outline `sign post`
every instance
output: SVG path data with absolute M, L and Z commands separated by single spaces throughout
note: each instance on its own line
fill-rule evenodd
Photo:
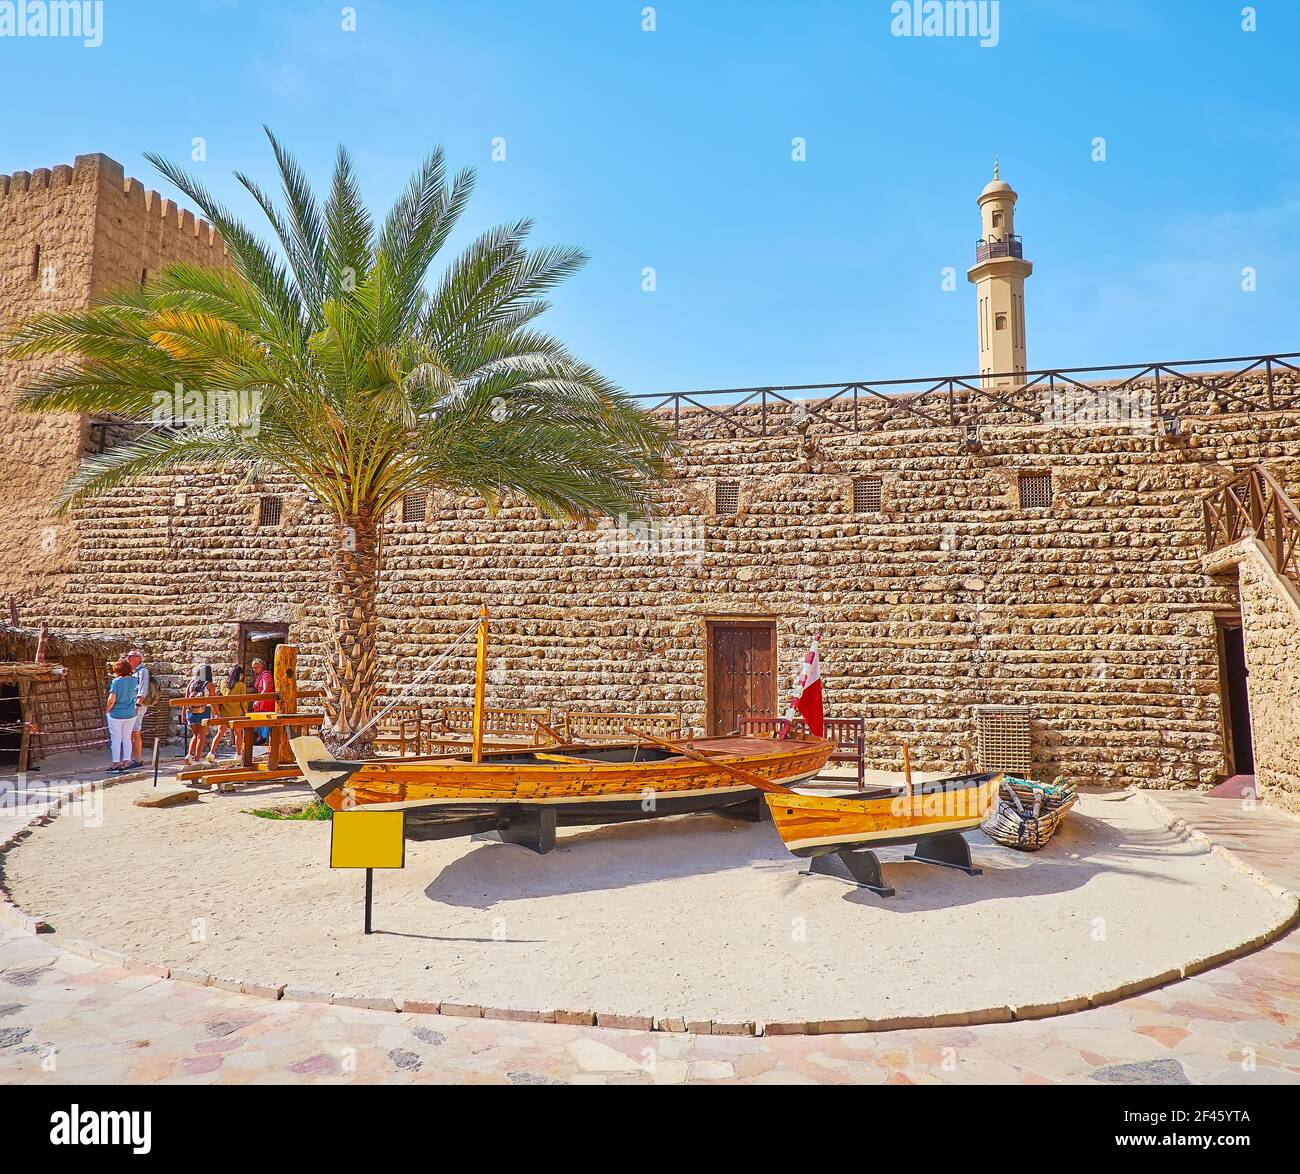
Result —
M 334 812 L 331 822 L 331 868 L 365 869 L 365 883 L 364 933 L 372 934 L 373 882 L 373 869 L 402 869 L 405 864 L 405 846 L 404 811 L 375 811 L 354 810 Z

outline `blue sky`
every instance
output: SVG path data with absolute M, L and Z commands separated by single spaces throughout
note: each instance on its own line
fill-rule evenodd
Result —
M 193 165 L 208 185 L 253 216 L 230 176 L 239 168 L 269 182 L 272 162 L 260 126 L 268 122 L 322 180 L 338 141 L 352 148 L 370 202 L 383 209 L 430 146 L 443 143 L 453 164 L 478 170 L 478 188 L 459 237 L 526 214 L 537 221 L 535 240 L 582 245 L 592 262 L 557 293 L 548 327 L 633 392 L 967 373 L 977 368 L 974 294 L 965 277 L 980 227 L 975 199 L 999 153 L 1003 174 L 1020 192 L 1017 226 L 1036 269 L 1026 291 L 1030 367 L 1100 364 L 1300 350 L 1300 103 L 1294 79 L 1300 3 L 1259 0 L 1256 32 L 1245 32 L 1237 0 L 1001 0 L 996 47 L 966 37 L 893 37 L 890 0 L 667 0 L 655 5 L 655 32 L 642 31 L 643 2 L 606 0 L 356 0 L 356 32 L 343 31 L 339 3 L 313 0 L 105 0 L 103 45 L 0 37 L 6 104 L 0 172 L 49 166 L 100 150 L 172 196 L 140 156 L 148 149 L 188 162 L 194 136 L 207 140 L 207 162 Z M 807 140 L 807 161 L 790 159 L 794 137 Z M 644 267 L 655 268 L 657 290 L 641 291 Z M 1257 270 L 1257 290 L 1242 291 L 1244 267 Z M 495 137 L 505 138 L 506 162 L 490 160 Z M 957 269 L 957 289 L 942 289 L 944 267 Z M 1092 161 L 1096 137 L 1106 139 L 1106 162 Z

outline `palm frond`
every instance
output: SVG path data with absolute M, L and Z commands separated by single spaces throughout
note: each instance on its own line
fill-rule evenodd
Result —
M 366 278 L 373 261 L 374 226 L 370 215 L 363 203 L 350 156 L 341 145 L 337 152 L 334 174 L 325 214 L 328 249 L 328 275 L 327 296 L 337 299 L 349 296 Z
M 268 129 L 282 192 L 281 203 L 246 174 L 237 177 L 265 215 L 279 251 L 260 240 L 190 175 L 155 155 L 149 158 L 212 222 L 225 240 L 232 266 L 218 271 L 189 264 L 168 265 L 141 288 L 112 292 L 87 310 L 38 316 L 20 325 L 4 343 L 11 358 L 54 357 L 27 385 L 20 402 L 25 409 L 111 416 L 137 422 L 145 431 L 128 445 L 87 460 L 68 488 L 68 500 L 79 501 L 137 478 L 204 461 L 288 472 L 339 518 L 379 513 L 413 486 L 478 493 L 491 508 L 512 496 L 529 500 L 549 515 L 566 518 L 648 510 L 674 448 L 659 424 L 641 412 L 621 389 L 531 324 L 547 309 L 545 295 L 586 261 L 582 251 L 563 247 L 526 248 L 531 222 L 525 219 L 485 232 L 453 259 L 431 292 L 425 282 L 474 189 L 471 171 L 448 179 L 442 151 L 429 154 L 376 232 L 348 153 L 340 147 L 326 198 L 317 199 L 300 164 Z
M 300 294 L 289 279 L 284 267 L 252 232 L 230 214 L 206 189 L 199 181 L 162 157 L 152 153 L 146 153 L 145 157 L 171 182 L 192 200 L 221 234 L 226 249 L 243 279 L 257 288 L 269 307 L 274 310 L 283 328 L 288 329 L 302 322 L 303 307 Z
M 150 476 L 186 466 L 205 465 L 233 466 L 255 459 L 254 451 L 235 428 L 222 427 L 213 429 L 154 430 L 104 453 L 86 457 L 76 472 L 60 491 L 58 502 L 60 512 L 65 513 L 73 507 L 123 486 L 137 483 Z

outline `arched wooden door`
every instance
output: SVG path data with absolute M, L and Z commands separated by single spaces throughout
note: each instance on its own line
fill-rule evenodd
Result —
M 707 642 L 706 722 L 708 734 L 712 736 L 729 733 L 735 730 L 741 717 L 752 714 L 771 715 L 776 713 L 776 649 L 777 641 L 776 622 L 763 620 L 709 620 Z

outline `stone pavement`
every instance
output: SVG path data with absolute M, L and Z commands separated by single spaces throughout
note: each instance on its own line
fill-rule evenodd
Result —
M 56 936 L 35 936 L 14 930 L 0 935 L 0 1080 L 5 1082 L 374 1083 L 1029 1083 L 1093 1081 L 1111 1083 L 1300 1083 L 1300 932 L 1293 932 L 1264 950 L 1193 978 L 1105 1007 L 1051 1019 L 971 1027 L 812 1037 L 699 1036 L 378 1012 L 345 1007 L 277 1002 L 132 973 L 61 950 Z M 1278 883 L 1294 889 L 1300 876 L 1300 822 L 1260 807 L 1246 812 L 1235 802 L 1178 794 L 1166 804 L 1171 812 L 1215 837 Z

